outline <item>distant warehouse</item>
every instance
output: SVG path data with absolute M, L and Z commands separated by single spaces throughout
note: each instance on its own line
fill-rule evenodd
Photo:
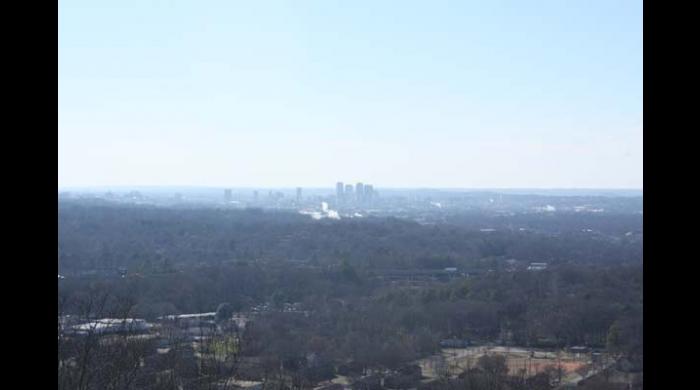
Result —
M 139 333 L 146 332 L 151 328 L 151 324 L 142 319 L 134 319 L 130 318 L 120 319 L 115 319 L 108 318 L 104 319 L 100 319 L 77 325 L 70 328 L 71 332 L 78 335 L 97 334 Z
M 538 262 L 532 262 L 527 268 L 527 270 L 532 271 L 537 271 L 546 270 L 548 266 L 548 263 Z
M 206 312 L 204 313 L 185 314 L 175 315 L 170 315 L 159 317 L 157 319 L 161 322 L 178 324 L 185 327 L 190 326 L 196 326 L 204 324 L 208 324 L 213 325 L 215 321 L 216 316 L 216 312 Z

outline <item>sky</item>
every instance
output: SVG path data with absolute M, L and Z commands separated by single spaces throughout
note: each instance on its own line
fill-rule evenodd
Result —
M 86 186 L 173 185 L 253 187 L 333 187 L 336 181 L 373 183 L 375 187 L 506 188 L 642 188 L 643 76 L 642 1 L 618 0 L 458 1 L 357 0 L 349 1 L 119 0 L 109 1 L 63 0 L 59 2 L 58 58 L 58 187 Z

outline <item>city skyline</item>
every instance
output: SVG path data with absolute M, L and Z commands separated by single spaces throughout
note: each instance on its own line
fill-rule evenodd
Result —
M 550 193 L 570 193 L 574 196 L 578 193 L 617 193 L 636 194 L 633 196 L 643 196 L 644 189 L 631 187 L 583 188 L 577 188 L 573 187 L 565 188 L 550 187 L 534 188 L 503 187 L 499 188 L 491 187 L 478 188 L 474 187 L 395 187 L 383 186 L 379 189 L 374 189 L 375 193 L 380 190 L 385 191 L 439 191 L 468 193 L 473 192 L 516 193 L 527 194 Z M 252 194 L 258 191 L 266 191 L 270 190 L 283 191 L 293 194 L 299 186 L 210 186 L 180 186 L 176 185 L 134 186 L 127 185 L 119 186 L 102 185 L 100 186 L 58 186 L 58 192 L 76 192 L 95 193 L 109 191 L 153 191 L 157 192 L 198 191 L 204 190 L 215 191 L 230 189 L 237 191 L 248 191 Z M 303 190 L 321 191 L 336 195 L 338 191 L 332 186 L 301 186 Z

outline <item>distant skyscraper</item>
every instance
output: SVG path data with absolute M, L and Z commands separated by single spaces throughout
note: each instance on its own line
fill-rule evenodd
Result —
M 344 187 L 344 186 L 342 182 L 337 182 L 336 187 L 336 195 L 338 202 L 343 201 L 344 197 L 344 191 L 343 193 Z
M 373 186 L 370 184 L 366 184 L 364 187 L 364 195 L 365 201 L 370 202 L 373 198 Z
M 232 190 L 230 189 L 225 189 L 224 192 L 224 200 L 227 204 L 228 203 L 232 201 Z
M 353 186 L 350 184 L 346 184 L 345 186 L 344 197 L 346 201 L 352 201 L 353 197 Z
M 296 192 L 296 200 L 297 204 L 299 204 L 301 203 L 302 195 L 302 189 L 301 187 L 297 187 Z
M 356 185 L 355 190 L 356 198 L 358 202 L 362 202 L 364 198 L 364 187 L 362 183 L 360 182 L 359 181 Z
M 258 191 L 256 190 L 254 191 L 253 192 L 253 199 L 256 203 L 258 200 Z

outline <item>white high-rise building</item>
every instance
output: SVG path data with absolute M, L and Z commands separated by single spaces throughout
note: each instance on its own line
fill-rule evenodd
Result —
M 344 199 L 349 202 L 351 202 L 353 199 L 353 186 L 350 184 L 346 184 L 345 187 L 344 195 Z
M 363 183 L 359 182 L 356 185 L 355 190 L 356 198 L 358 202 L 363 202 L 364 198 L 364 188 Z
M 364 187 L 364 197 L 365 201 L 369 202 L 372 201 L 374 193 L 373 188 L 374 187 L 370 184 L 366 184 Z
M 344 199 L 344 186 L 342 182 L 337 182 L 336 185 L 336 194 L 337 200 L 338 202 L 342 202 Z

